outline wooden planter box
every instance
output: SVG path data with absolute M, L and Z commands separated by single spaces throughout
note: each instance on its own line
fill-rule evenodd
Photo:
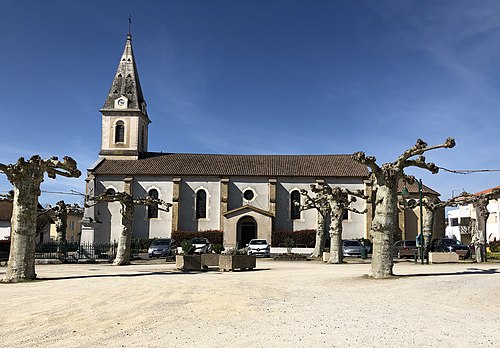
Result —
M 196 270 L 201 270 L 201 255 L 176 255 L 176 268 L 179 270 L 185 271 Z
M 206 254 L 202 254 L 201 257 L 201 267 L 205 269 L 206 268 L 211 267 L 215 267 L 219 266 L 219 260 L 220 254 L 210 253 Z
M 238 269 L 244 270 L 248 269 L 253 270 L 256 266 L 256 257 L 251 255 L 219 255 L 219 270 L 224 271 L 232 271 Z

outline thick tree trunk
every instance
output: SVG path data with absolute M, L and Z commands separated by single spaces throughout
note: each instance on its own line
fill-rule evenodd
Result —
M 36 231 L 37 209 L 37 200 L 39 188 L 35 182 L 28 180 L 19 181 L 14 188 L 14 195 L 13 210 L 11 222 L 11 242 L 8 266 L 5 277 L 1 282 L 17 282 L 36 279 L 35 266 L 35 243 Z
M 326 223 L 326 219 L 325 218 L 322 214 L 318 212 L 318 221 L 316 235 L 315 247 L 311 257 L 321 257 L 322 254 L 324 250 L 326 241 L 325 234 L 326 229 L 325 227 Z
M 486 261 L 486 242 L 487 238 L 486 233 L 486 227 L 487 221 L 489 214 L 487 207 L 489 200 L 486 198 L 479 198 L 473 205 L 475 209 L 476 217 L 476 231 L 473 241 L 475 249 L 475 254 L 476 262 L 480 263 Z
M 117 266 L 128 265 L 130 264 L 130 257 L 131 235 L 132 229 L 129 227 L 123 226 L 122 231 L 118 243 L 117 250 L 117 254 L 115 259 L 113 265 Z
M 397 187 L 390 187 L 383 185 L 377 187 L 375 203 L 375 211 L 371 229 L 371 234 L 373 245 L 372 261 L 369 275 L 375 278 L 387 278 L 393 276 L 393 261 L 391 249 L 396 228 L 397 214 Z M 393 185 L 396 185 L 397 180 Z
M 327 263 L 335 264 L 339 264 L 343 263 L 343 258 L 342 235 L 342 213 L 333 212 L 332 216 L 332 220 L 330 224 L 330 236 L 331 240 L 330 241 L 331 245 L 330 250 L 330 257 Z
M 122 203 L 122 231 L 118 242 L 117 253 L 116 257 L 113 263 L 114 266 L 130 265 L 130 252 L 131 242 L 132 230 L 134 215 L 134 205 L 131 197 L 129 196 L 129 201 Z
M 435 214 L 434 213 L 435 211 L 424 205 L 423 206 L 423 228 L 424 246 L 427 248 L 430 244 L 431 239 L 432 237 L 434 218 Z

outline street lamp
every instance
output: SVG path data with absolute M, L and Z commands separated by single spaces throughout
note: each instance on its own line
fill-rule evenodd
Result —
M 421 260 L 421 264 L 424 264 L 424 247 L 423 224 L 423 206 L 422 208 L 423 203 L 422 180 L 420 179 L 418 180 L 417 180 L 419 196 L 419 217 L 420 233 L 417 237 L 417 242 L 420 238 L 420 243 L 419 248 Z M 406 186 L 406 182 L 401 192 L 402 197 L 408 197 L 410 194 L 407 187 Z

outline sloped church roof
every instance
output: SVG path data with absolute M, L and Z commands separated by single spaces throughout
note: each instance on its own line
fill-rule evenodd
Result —
M 95 174 L 152 175 L 180 175 L 215 176 L 250 176 L 333 177 L 367 177 L 369 173 L 366 166 L 353 160 L 350 155 L 240 155 L 206 154 L 158 153 L 145 153 L 137 160 L 104 160 L 94 169 Z

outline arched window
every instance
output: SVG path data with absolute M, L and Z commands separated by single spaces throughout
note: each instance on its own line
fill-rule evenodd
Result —
M 207 192 L 203 189 L 201 189 L 197 191 L 196 196 L 196 205 L 195 203 L 196 211 L 196 217 L 197 219 L 206 218 L 207 196 Z
M 300 192 L 297 190 L 295 190 L 290 193 L 290 216 L 291 220 L 300 219 Z
M 122 121 L 118 121 L 115 126 L 115 143 L 124 142 L 125 131 L 125 127 L 123 122 Z
M 156 205 L 148 205 L 147 211 L 147 215 L 148 219 L 157 218 L 158 218 L 158 206 Z M 156 189 L 152 189 L 148 192 L 148 196 L 154 199 L 158 199 L 159 197 L 158 192 Z
M 106 190 L 106 194 L 110 196 L 112 196 L 116 194 L 116 192 L 113 188 L 109 188 Z

